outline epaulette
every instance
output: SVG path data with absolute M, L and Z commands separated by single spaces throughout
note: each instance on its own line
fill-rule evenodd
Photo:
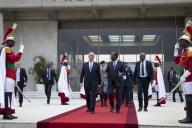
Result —
M 5 49 L 5 53 L 11 53 L 11 48 L 7 47 Z

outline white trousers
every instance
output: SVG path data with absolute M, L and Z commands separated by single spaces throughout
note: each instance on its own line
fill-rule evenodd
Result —
M 10 78 L 6 78 L 5 80 L 5 84 L 4 91 L 7 92 L 14 92 L 15 82 L 16 81 Z

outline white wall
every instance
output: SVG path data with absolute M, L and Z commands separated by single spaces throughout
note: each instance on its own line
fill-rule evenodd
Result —
M 16 21 L 17 24 L 18 22 L 18 26 L 16 32 L 16 45 L 14 49 L 14 50 L 18 51 L 21 40 L 21 32 L 22 34 L 23 39 L 23 43 L 25 46 L 24 53 L 21 61 L 22 65 L 26 70 L 28 73 L 29 68 L 33 66 L 33 60 L 34 56 L 39 55 L 43 55 L 50 61 L 54 62 L 54 64 L 57 64 L 57 25 L 57 21 Z M 35 90 L 33 77 L 32 76 L 28 74 L 29 78 L 28 83 L 28 87 L 26 87 L 26 90 Z M 4 24 L 5 28 L 6 26 L 11 23 L 5 21 Z

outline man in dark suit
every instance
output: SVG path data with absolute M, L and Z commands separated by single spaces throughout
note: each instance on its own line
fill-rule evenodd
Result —
M 169 84 L 169 93 L 172 89 L 172 80 L 175 73 L 176 75 L 176 72 L 172 66 L 171 66 L 169 71 L 168 72 L 168 76 L 167 77 Z
M 132 99 L 131 100 L 132 96 L 132 74 L 133 74 L 131 69 L 128 65 L 128 64 L 125 63 L 125 72 L 123 77 L 124 77 L 122 89 L 122 104 L 126 103 L 125 104 L 125 106 L 128 107 L 128 104 L 131 103 Z
M 153 78 L 153 70 L 152 63 L 149 61 L 145 60 L 145 55 L 146 57 L 145 53 L 141 53 L 140 56 L 140 61 L 139 61 L 136 63 L 133 77 L 133 83 L 136 84 L 137 84 L 138 88 L 138 95 L 139 107 L 138 111 L 141 111 L 143 107 L 143 98 L 142 93 L 144 93 L 144 111 L 149 111 L 147 110 L 148 104 L 148 93 L 149 83 L 152 82 Z
M 53 68 L 53 63 L 49 63 L 47 67 L 48 68 L 45 68 L 42 74 L 42 79 L 45 86 L 45 93 L 47 97 L 47 104 L 51 103 L 50 102 L 51 93 L 52 85 L 54 85 L 54 78 L 56 81 L 56 83 L 58 79 L 57 78 L 55 70 Z
M 26 87 L 27 83 L 27 79 L 28 79 L 26 72 L 24 68 L 21 68 L 21 66 L 20 62 L 16 62 L 15 64 L 17 68 L 16 71 L 16 83 L 21 91 L 23 92 L 23 88 Z M 22 107 L 23 100 L 23 96 L 19 91 L 18 95 L 19 93 L 19 107 Z
M 83 64 L 81 71 L 80 78 L 80 85 L 81 87 L 84 80 L 84 85 L 86 97 L 87 112 L 91 112 L 93 114 L 95 110 L 96 96 L 97 90 L 100 85 L 101 85 L 101 81 L 100 68 L 99 64 L 98 64 L 94 62 L 95 54 L 92 52 L 91 51 L 88 55 L 89 61 Z
M 111 109 L 110 107 L 110 112 L 113 112 L 114 106 L 114 99 L 113 94 L 114 96 L 114 91 L 115 89 L 116 99 L 116 113 L 119 113 L 120 112 L 121 102 L 121 90 L 123 82 L 123 77 L 122 77 L 125 70 L 124 63 L 116 59 L 118 59 L 118 53 L 116 52 L 112 52 L 111 55 L 111 59 L 112 61 L 108 63 L 108 65 L 106 69 L 106 72 L 108 76 L 108 90 L 110 103 Z

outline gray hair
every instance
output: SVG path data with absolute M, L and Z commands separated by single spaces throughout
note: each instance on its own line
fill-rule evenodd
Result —
M 95 56 L 94 52 L 90 52 L 89 51 L 88 56 L 92 55 Z

